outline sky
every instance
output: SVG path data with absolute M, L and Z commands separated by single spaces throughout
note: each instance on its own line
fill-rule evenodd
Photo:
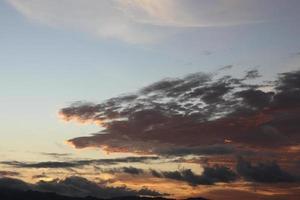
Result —
M 214 199 L 234 198 L 294 199 L 299 193 L 299 138 L 300 107 L 299 103 L 300 79 L 300 2 L 296 0 L 91 0 L 0 0 L 0 146 L 0 183 L 8 178 L 22 181 L 38 190 L 47 191 L 51 188 L 74 187 L 68 184 L 87 182 L 91 185 L 83 191 L 71 191 L 64 195 L 77 196 L 89 195 L 111 197 L 118 195 L 142 195 L 181 198 L 192 196 L 201 196 Z M 274 175 L 264 175 L 271 171 Z M 46 181 L 47 187 L 40 181 Z M 180 183 L 180 188 L 173 190 Z

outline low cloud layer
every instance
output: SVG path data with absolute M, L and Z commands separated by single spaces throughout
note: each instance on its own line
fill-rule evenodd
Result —
M 155 197 L 164 195 L 158 192 L 151 190 L 147 188 L 143 188 L 140 190 L 133 190 L 126 187 L 125 186 L 121 187 L 113 187 L 107 186 L 103 184 L 93 182 L 81 177 L 73 176 L 62 180 L 57 179 L 52 181 L 47 182 L 45 181 L 41 181 L 35 184 L 30 184 L 25 182 L 18 179 L 6 178 L 0 178 L 0 189 L 9 189 L 25 191 L 30 190 L 45 192 L 53 192 L 62 195 L 70 196 L 75 197 L 84 197 L 91 196 L 101 198 L 110 198 L 124 196 L 140 196 L 138 195 L 154 196 Z
M 198 174 L 194 173 L 191 169 L 181 169 L 173 171 L 163 171 L 151 169 L 146 170 L 130 166 L 131 167 L 123 167 L 119 168 L 107 169 L 103 170 L 103 172 L 110 173 L 124 173 L 136 176 L 141 176 L 150 175 L 154 177 L 159 178 L 170 179 L 185 182 L 192 186 L 203 185 L 211 185 L 217 183 L 228 183 L 240 180 L 242 179 L 247 181 L 261 183 L 277 183 L 296 182 L 300 182 L 300 176 L 293 174 L 287 172 L 281 168 L 279 164 L 275 161 L 260 161 L 254 164 L 250 161 L 243 158 L 239 156 L 236 163 L 234 170 L 224 165 L 204 166 L 202 174 Z

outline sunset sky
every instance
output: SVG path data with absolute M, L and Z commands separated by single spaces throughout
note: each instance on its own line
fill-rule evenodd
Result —
M 48 191 L 70 196 L 93 196 L 106 198 L 131 195 L 162 196 L 168 198 L 204 197 L 211 199 L 296 199 L 300 192 L 300 0 L 295 0 L 0 0 L 0 156 L 0 185 L 6 185 L 8 179 L 14 182 L 9 186 L 18 189 L 30 188 L 40 191 Z

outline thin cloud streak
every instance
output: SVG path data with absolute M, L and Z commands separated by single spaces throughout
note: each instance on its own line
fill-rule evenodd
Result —
M 102 159 L 86 160 L 66 161 L 54 161 L 38 162 L 32 163 L 13 161 L 4 161 L 0 162 L 2 164 L 16 167 L 21 168 L 72 168 L 81 167 L 89 165 L 115 165 L 121 163 L 146 163 L 152 160 L 158 160 L 159 158 L 160 157 L 152 156 L 145 156 L 141 157 L 127 157 L 111 159 Z

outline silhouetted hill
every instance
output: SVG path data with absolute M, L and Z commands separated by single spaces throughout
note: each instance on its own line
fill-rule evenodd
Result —
M 0 189 L 0 199 L 7 200 L 99 200 L 99 199 L 92 197 L 81 198 L 73 197 L 69 197 L 60 195 L 53 193 L 46 192 L 30 191 L 32 190 L 27 191 L 23 191 L 7 189 Z
M 93 197 L 86 197 L 80 198 L 82 197 L 71 197 L 55 194 L 57 193 L 43 192 L 28 190 L 30 191 L 24 191 L 8 189 L 0 189 L 0 199 L 3 200 L 105 200 Z M 158 197 L 153 198 L 149 197 L 139 197 L 131 196 L 129 197 L 119 197 L 108 199 L 111 200 L 172 200 L 168 198 Z M 190 198 L 186 200 L 205 200 L 207 199 L 201 198 Z

